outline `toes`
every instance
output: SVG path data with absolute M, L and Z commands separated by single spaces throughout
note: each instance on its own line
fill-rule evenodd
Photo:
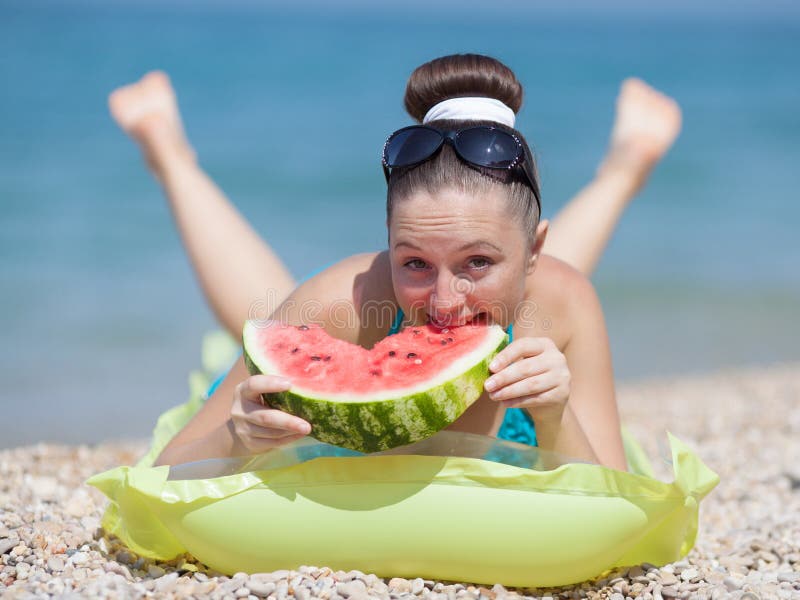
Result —
M 126 129 L 131 125 L 134 115 L 131 110 L 131 106 L 135 106 L 137 94 L 136 83 L 118 88 L 109 95 L 108 101 L 109 109 L 113 117 L 122 128 Z
M 168 75 L 162 71 L 151 71 L 146 74 L 138 81 L 118 88 L 109 95 L 108 102 L 110 113 L 115 120 L 125 131 L 131 131 L 135 128 L 142 117 L 152 112 L 158 112 L 169 119 L 171 112 L 175 111 L 175 98 Z
M 167 74 L 161 70 L 154 70 L 149 72 L 143 77 L 143 81 L 149 81 L 156 82 L 169 83 L 169 79 Z
M 141 82 L 143 86 L 155 91 L 167 90 L 171 90 L 172 88 L 170 80 L 168 76 L 164 71 L 156 70 L 147 73 L 142 79 Z

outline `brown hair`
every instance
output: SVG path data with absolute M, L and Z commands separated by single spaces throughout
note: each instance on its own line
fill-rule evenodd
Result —
M 460 160 L 450 145 L 444 144 L 435 157 L 414 166 L 393 169 L 389 178 L 387 196 L 387 219 L 391 218 L 393 203 L 419 190 L 433 194 L 447 186 L 466 193 L 482 194 L 501 185 L 509 200 L 510 211 L 514 218 L 520 222 L 532 242 L 540 216 L 536 196 L 519 168 L 509 170 L 485 169 L 470 165 Z M 512 70 L 496 59 L 486 56 L 471 54 L 456 54 L 435 59 L 418 67 L 411 75 L 407 84 L 404 101 L 405 107 L 411 117 L 420 122 L 435 104 L 451 98 L 474 96 L 493 98 L 501 101 L 517 114 L 523 101 L 523 89 Z M 522 135 L 514 129 L 491 121 L 465 121 L 437 120 L 427 124 L 442 130 L 458 129 L 467 125 L 490 125 L 502 128 L 516 135 L 522 142 L 538 187 L 538 175 L 532 153 Z
M 436 104 L 450 98 L 476 96 L 493 98 L 501 101 L 516 113 L 520 110 L 523 99 L 523 89 L 512 70 L 497 60 L 487 56 L 472 54 L 456 54 L 435 59 L 416 68 L 409 78 L 405 93 L 404 104 L 409 115 L 420 123 L 429 109 Z

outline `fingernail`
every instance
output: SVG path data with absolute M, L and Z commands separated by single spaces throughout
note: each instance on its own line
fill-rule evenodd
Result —
M 495 389 L 496 385 L 496 381 L 491 379 L 488 379 L 485 383 L 485 388 L 487 391 L 491 391 Z
M 310 433 L 311 429 L 310 425 L 308 424 L 302 424 L 300 427 L 300 433 L 304 434 L 306 435 Z
M 499 361 L 495 359 L 490 363 L 489 368 L 494 371 L 498 369 L 500 365 Z

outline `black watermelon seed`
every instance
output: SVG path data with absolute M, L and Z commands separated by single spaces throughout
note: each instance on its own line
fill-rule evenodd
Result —
M 305 325 L 302 325 L 298 327 L 298 329 L 304 331 L 309 329 L 309 327 Z
M 311 360 L 314 361 L 320 361 L 321 359 L 321 357 L 319 356 L 311 356 Z
M 413 358 L 417 356 L 417 354 L 413 352 L 409 352 L 407 355 L 407 358 Z
M 440 342 L 440 344 L 444 346 L 445 344 L 446 346 L 448 342 L 446 340 L 442 339 Z
M 292 349 L 291 352 L 293 354 L 297 353 L 299 350 L 300 349 L 296 347 Z
M 447 340 L 448 342 L 452 342 L 455 340 L 451 337 L 448 337 Z
M 421 331 L 417 329 L 414 329 L 413 331 L 414 335 L 420 335 L 421 333 Z
M 392 350 L 388 352 L 388 355 L 391 356 L 395 356 L 396 354 L 396 352 Z
M 374 369 L 369 371 L 372 376 L 379 376 L 381 375 L 381 371 L 376 369 Z
M 323 360 L 326 361 L 326 362 L 331 360 L 332 356 L 330 355 L 326 355 Z

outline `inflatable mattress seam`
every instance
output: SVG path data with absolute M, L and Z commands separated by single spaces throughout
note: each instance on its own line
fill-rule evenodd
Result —
M 360 486 L 389 485 L 449 486 L 476 488 L 484 488 L 490 490 L 500 489 L 535 493 L 580 496 L 608 496 L 608 489 L 595 491 L 579 490 L 549 486 L 545 489 L 541 488 L 516 485 L 512 486 L 499 486 L 480 483 L 420 480 L 406 480 L 399 480 L 337 481 L 321 482 L 290 482 L 272 483 L 265 481 L 256 482 L 247 488 L 239 491 L 238 494 L 256 486 L 263 489 L 312 488 L 339 486 L 349 486 L 356 487 Z M 614 495 L 621 498 L 644 498 L 670 501 L 687 496 L 682 492 L 674 490 L 670 493 L 660 492 L 649 494 L 631 494 L 618 491 Z M 169 480 L 165 484 L 178 484 L 182 480 Z M 222 478 L 235 477 L 240 475 L 233 475 Z M 668 486 L 672 483 L 662 483 L 662 485 Z M 257 477 L 258 473 L 252 473 Z

